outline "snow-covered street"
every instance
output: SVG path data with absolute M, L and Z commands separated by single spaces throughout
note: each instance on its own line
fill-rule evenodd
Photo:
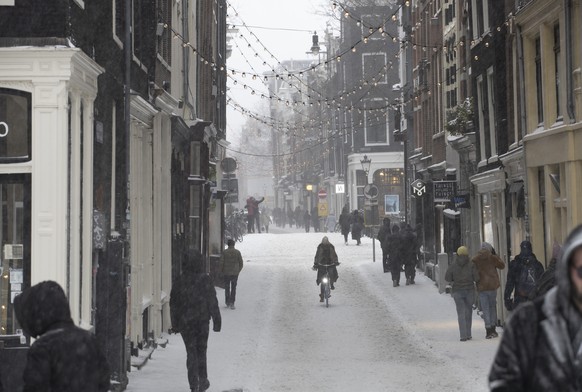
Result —
M 265 391 L 487 391 L 487 374 L 500 339 L 486 340 L 483 320 L 474 313 L 472 341 L 460 342 L 454 302 L 449 294 L 439 294 L 434 282 L 417 272 L 416 285 L 404 286 L 404 275 L 399 288 L 393 288 L 390 275 L 382 273 L 381 254 L 376 241 L 376 262 L 372 262 L 372 239 L 364 237 L 360 247 L 353 240 L 346 247 L 340 234 L 307 233 L 294 229 L 283 230 L 272 227 L 276 233 L 247 235 L 236 247 L 242 252 L 245 264 L 238 280 L 236 310 L 224 308 L 224 290 L 217 288 L 222 317 L 222 332 L 211 332 L 208 344 L 208 369 L 211 391 L 242 390 L 252 392 Z M 171 335 L 167 346 L 156 350 L 148 363 L 140 370 L 131 369 L 128 391 L 188 391 L 185 351 L 180 335 Z M 341 264 L 338 268 L 339 278 L 327 309 L 319 300 L 319 289 L 315 284 L 316 273 L 311 268 L 317 245 L 325 234 L 335 246 Z

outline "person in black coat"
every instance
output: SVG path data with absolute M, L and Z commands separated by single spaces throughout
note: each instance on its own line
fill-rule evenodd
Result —
M 352 228 L 351 226 L 352 239 L 357 241 L 356 245 L 360 245 L 361 241 L 362 231 L 364 227 L 364 220 L 362 215 L 360 215 L 358 210 L 354 210 L 352 216 Z
M 306 209 L 303 216 L 303 220 L 305 229 L 306 230 L 304 231 L 308 233 L 310 230 L 310 223 L 311 217 L 308 210 Z
M 400 236 L 400 230 L 398 225 L 393 225 L 391 234 L 387 237 L 388 251 L 388 255 L 390 264 L 391 276 L 392 274 L 393 287 L 398 287 L 399 285 L 402 268 L 403 261 L 402 260 L 402 240 Z
M 382 250 L 382 258 L 383 272 L 386 273 L 390 271 L 388 261 L 388 251 L 387 240 L 388 236 L 391 232 L 390 223 L 390 219 L 386 217 L 383 219 L 383 223 L 377 234 L 377 238 L 380 243 L 380 246 Z
M 216 292 L 211 277 L 203 271 L 203 256 L 198 252 L 192 252 L 182 263 L 182 273 L 173 284 L 170 295 L 170 313 L 173 331 L 182 335 L 187 353 L 188 380 L 192 391 L 205 391 L 209 386 L 207 371 L 207 344 L 209 333 L 209 323 L 211 318 L 213 322 L 213 330 L 218 333 L 221 329 L 221 317 Z
M 410 225 L 406 224 L 401 232 L 402 250 L 402 256 L 405 272 L 406 281 L 406 285 L 415 284 L 416 267 L 417 259 L 417 251 L 418 247 L 417 242 L 417 238 Z
M 342 211 L 340 215 L 339 222 L 341 228 L 341 232 L 344 237 L 345 246 L 346 245 L 348 245 L 348 233 L 349 235 L 352 219 L 351 215 L 347 206 L 345 206 Z
M 582 389 L 582 226 L 578 226 L 569 235 L 564 245 L 563 254 L 556 264 L 556 286 L 545 295 L 524 303 L 513 312 L 505 325 L 503 334 L 489 376 L 489 387 L 492 392 L 528 392 L 547 391 L 576 392 Z
M 532 247 L 531 242 L 526 240 L 520 244 L 521 252 L 509 264 L 507 279 L 504 294 L 504 300 L 506 308 L 511 311 L 516 308 L 519 304 L 529 300 L 530 297 L 535 293 L 536 285 L 544 271 L 544 268 L 532 251 Z
M 30 348 L 27 355 L 27 362 L 23 375 L 24 385 L 23 392 L 55 391 L 64 392 L 104 392 L 110 389 L 110 376 L 106 359 L 92 333 L 76 326 L 72 320 L 68 301 L 64 292 L 60 285 L 53 281 L 44 281 L 25 290 L 14 299 L 15 314 L 25 334 L 37 339 Z

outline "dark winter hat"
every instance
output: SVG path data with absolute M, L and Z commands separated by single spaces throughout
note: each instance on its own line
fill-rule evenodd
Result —
M 525 240 L 520 243 L 521 254 L 527 256 L 532 254 L 532 245 L 530 241 Z
M 492 252 L 493 248 L 491 244 L 487 242 L 483 242 L 481 245 L 481 249 L 484 250 L 488 250 L 486 251 Z
M 232 239 L 228 239 L 227 241 L 227 245 L 230 247 L 235 245 L 235 241 Z

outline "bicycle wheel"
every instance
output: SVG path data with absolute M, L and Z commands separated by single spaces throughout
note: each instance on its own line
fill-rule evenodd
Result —
M 330 289 L 330 285 L 329 282 L 325 284 L 325 300 L 326 308 L 330 307 L 329 306 Z

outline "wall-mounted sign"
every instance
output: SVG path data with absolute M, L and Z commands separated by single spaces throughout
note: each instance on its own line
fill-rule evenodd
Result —
M 456 181 L 437 181 L 433 182 L 434 190 L 433 194 L 434 196 L 434 202 L 442 203 L 443 202 L 449 202 L 456 192 Z
M 337 183 L 335 186 L 335 193 L 337 194 L 341 194 L 345 193 L 345 184 L 343 183 Z
M 412 192 L 415 196 L 419 197 L 424 195 L 427 192 L 425 183 L 422 180 L 418 179 L 411 183 Z
M 451 198 L 451 201 L 455 207 L 456 208 L 470 208 L 470 195 L 468 194 L 458 194 L 460 195 L 456 195 Z

